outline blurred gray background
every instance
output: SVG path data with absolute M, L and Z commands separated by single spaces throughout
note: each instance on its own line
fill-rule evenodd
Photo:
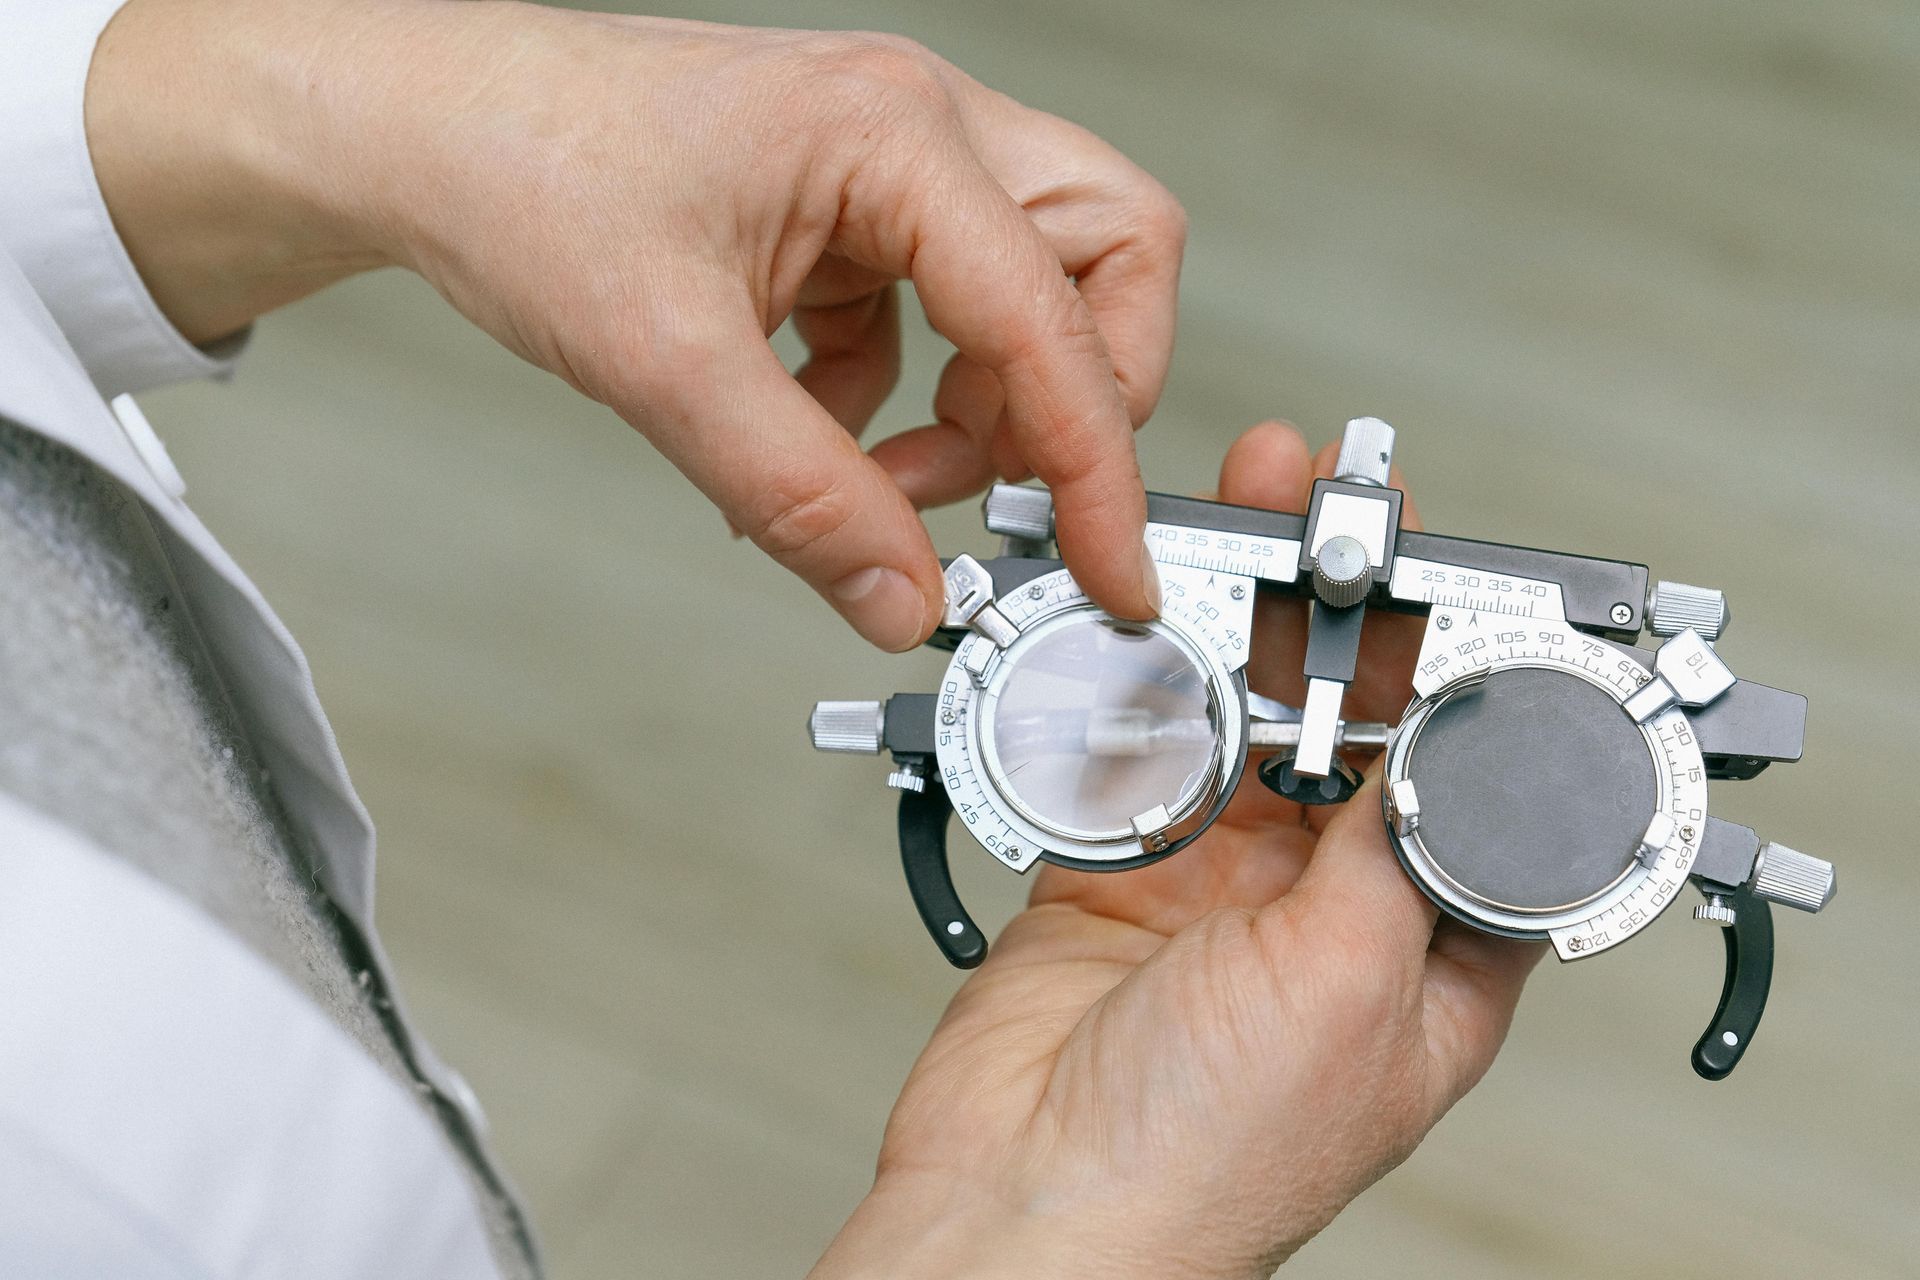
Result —
M 1658 574 L 1726 588 L 1736 620 L 1722 651 L 1740 672 L 1811 696 L 1807 760 L 1715 791 L 1715 810 L 1840 863 L 1843 892 L 1824 917 L 1782 919 L 1775 997 L 1754 1054 L 1727 1084 L 1697 1082 L 1685 1059 L 1718 994 L 1720 939 L 1679 912 L 1604 960 L 1538 973 L 1501 1063 L 1405 1166 L 1363 1197 L 1287 1269 L 1304 1277 L 1920 1276 L 1920 997 L 1911 917 L 1920 877 L 1896 797 L 1911 793 L 1920 480 L 1920 12 L 1904 1 L 1476 3 L 717 0 L 673 12 L 723 21 L 890 30 L 915 36 L 991 85 L 1100 131 L 1176 191 L 1193 217 L 1179 358 L 1140 450 L 1155 488 L 1205 489 L 1235 432 L 1263 416 L 1291 418 L 1318 444 L 1358 412 L 1388 417 L 1430 528 L 1647 561 Z M 928 687 L 939 656 L 878 657 L 748 545 L 614 416 L 496 349 L 410 276 L 359 279 L 266 320 L 236 382 L 147 398 L 202 511 L 303 639 L 357 782 L 382 829 L 379 917 L 419 1019 L 487 1100 L 499 1145 L 534 1205 L 558 1279 L 799 1275 L 862 1194 L 891 1097 L 956 980 L 927 943 L 899 879 L 883 765 L 809 753 L 800 728 L 811 701 Z M 907 374 L 876 430 L 923 422 L 943 344 L 910 316 Z M 956 836 L 960 887 L 986 924 L 1012 914 L 1025 885 Z M 943 548 L 988 548 L 970 505 L 932 517 Z

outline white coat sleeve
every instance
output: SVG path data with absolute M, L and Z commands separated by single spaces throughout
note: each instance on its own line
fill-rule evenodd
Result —
M 94 384 L 108 397 L 169 382 L 226 373 L 244 338 L 204 350 L 187 341 L 164 316 L 145 286 L 114 227 L 94 173 L 85 132 L 84 95 L 96 41 L 125 0 L 0 0 L 0 248 L 11 253 L 77 352 Z

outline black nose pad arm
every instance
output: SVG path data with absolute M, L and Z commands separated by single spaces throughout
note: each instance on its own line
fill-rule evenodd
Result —
M 1726 969 L 1722 993 L 1712 1021 L 1692 1051 L 1692 1065 L 1699 1076 L 1716 1082 L 1731 1073 L 1748 1047 L 1762 1017 L 1769 993 L 1773 963 L 1773 923 L 1769 904 L 1743 888 L 1727 897 L 1735 912 L 1735 923 L 1722 929 L 1725 947 Z
M 953 806 L 937 775 L 927 780 L 924 791 L 902 790 L 898 810 L 898 832 L 903 867 L 912 899 L 930 936 L 952 966 L 966 970 L 979 966 L 987 956 L 988 942 L 959 900 L 950 876 L 946 837 Z

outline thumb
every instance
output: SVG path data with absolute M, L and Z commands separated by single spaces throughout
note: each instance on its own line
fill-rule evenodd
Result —
M 1383 765 L 1378 759 L 1369 767 L 1364 787 L 1335 811 L 1293 893 L 1286 898 L 1318 927 L 1363 945 L 1372 955 L 1391 959 L 1403 972 L 1418 973 L 1426 955 L 1439 911 L 1404 871 L 1391 850 L 1382 813 L 1381 796 Z
M 755 544 L 814 588 L 868 641 L 891 652 L 911 649 L 930 633 L 938 619 L 945 591 L 933 546 L 911 504 L 886 472 L 786 371 L 757 326 L 742 326 L 686 358 L 670 362 L 676 375 L 635 396 L 631 405 L 614 405 Z

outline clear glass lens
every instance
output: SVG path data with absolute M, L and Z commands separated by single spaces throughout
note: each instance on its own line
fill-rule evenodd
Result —
M 1110 837 L 1129 835 L 1131 819 L 1161 804 L 1176 818 L 1206 781 L 1218 751 L 1217 716 L 1205 674 L 1181 644 L 1159 630 L 1090 613 L 1026 637 L 1008 656 L 1010 669 L 983 726 L 987 756 L 1003 788 L 1032 819 L 1057 830 Z

